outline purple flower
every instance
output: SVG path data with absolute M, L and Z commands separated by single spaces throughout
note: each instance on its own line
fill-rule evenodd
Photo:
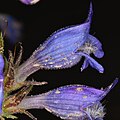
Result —
M 117 78 L 111 85 L 104 89 L 98 89 L 90 87 L 83 85 L 70 85 L 61 87 L 39 95 L 31 96 L 24 98 L 20 104 L 19 103 L 18 108 L 23 109 L 35 109 L 33 108 L 40 109 L 44 108 L 48 111 L 63 119 L 72 120 L 81 120 L 88 119 L 93 120 L 100 119 L 102 120 L 105 114 L 104 109 L 104 108 L 100 102 L 108 93 L 116 84 L 117 84 L 118 80 Z
M 103 57 L 104 53 L 102 50 L 102 46 L 98 39 L 93 36 L 89 34 L 90 25 L 93 11 L 92 10 L 92 2 L 90 5 L 90 8 L 87 20 L 83 24 L 79 25 L 72 26 L 65 28 L 61 29 L 54 33 L 34 52 L 30 58 L 14 71 L 16 71 L 16 80 L 20 81 L 24 81 L 29 75 L 35 72 L 40 69 L 62 69 L 69 68 L 73 66 L 79 62 L 84 55 L 85 59 L 85 60 L 82 66 L 81 71 L 88 67 L 89 64 L 94 68 L 98 70 L 101 74 L 102 73 L 104 72 L 104 68 L 96 61 L 89 55 L 93 53 L 96 57 L 100 58 Z
M 31 5 L 35 4 L 41 0 L 20 0 L 21 2 L 27 5 Z
M 4 62 L 3 56 L 0 54 L 0 115 L 2 113 L 2 109 L 3 95 L 3 82 L 4 78 L 3 74 Z
M 4 61 L 3 56 L 0 54 L 0 75 L 3 75 Z

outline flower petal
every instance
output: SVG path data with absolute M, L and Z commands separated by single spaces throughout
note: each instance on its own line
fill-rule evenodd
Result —
M 2 74 L 3 75 L 4 62 L 3 56 L 0 54 L 0 76 Z
M 2 109 L 3 95 L 3 82 L 4 78 L 3 74 L 4 62 L 3 56 L 0 54 L 0 115 L 2 113 Z
M 15 77 L 17 81 L 23 81 L 31 74 L 35 72 L 40 69 L 62 69 L 71 67 L 79 62 L 81 58 L 81 56 L 75 54 L 74 51 L 84 44 L 88 37 L 90 25 L 92 14 L 92 7 L 90 4 L 90 9 L 88 17 L 85 23 L 84 23 L 80 25 L 73 26 L 62 29 L 59 30 L 51 35 L 43 44 L 43 45 L 38 48 L 29 59 L 18 68 L 14 71 L 16 71 Z
M 101 66 L 103 65 L 101 65 L 91 57 L 88 55 L 82 52 L 76 52 L 74 53 L 78 54 L 82 56 L 86 56 L 84 57 L 86 58 L 84 64 L 82 66 L 81 71 L 83 71 L 88 65 L 87 66 L 88 62 L 91 66 L 92 67 L 96 69 L 101 73 L 105 72 L 104 71 L 104 68 Z M 87 60 L 86 61 L 86 59 L 87 59 Z
M 102 49 L 102 45 L 99 40 L 95 37 L 91 35 L 88 35 L 88 39 L 89 39 L 91 44 L 95 47 L 96 47 L 96 49 L 94 53 L 93 54 L 98 58 L 102 58 L 104 55 L 104 53 Z
M 31 5 L 35 4 L 41 0 L 20 0 L 21 2 L 27 5 Z
M 112 84 L 105 89 L 98 89 L 83 85 L 69 85 L 61 87 L 58 88 L 50 91 L 49 92 L 38 95 L 26 97 L 26 98 L 22 100 L 22 101 L 18 106 L 18 108 L 23 109 L 42 109 L 44 108 L 50 112 L 62 118 L 63 119 L 73 119 L 78 120 L 78 118 L 83 118 L 86 116 L 90 118 L 90 117 L 94 117 L 96 120 L 96 116 L 98 118 L 105 115 L 103 114 L 105 113 L 98 115 L 97 113 L 101 111 L 101 109 L 103 113 L 103 108 L 100 104 L 100 102 L 108 93 L 117 83 L 119 81 L 116 79 Z M 93 115 L 93 111 L 94 109 L 94 113 Z

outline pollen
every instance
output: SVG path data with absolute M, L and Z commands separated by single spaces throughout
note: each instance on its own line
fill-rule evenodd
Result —
M 34 64 L 33 67 L 37 67 L 41 65 L 40 64 Z
M 80 87 L 76 88 L 77 91 L 82 91 L 84 90 Z
M 60 91 L 58 90 L 57 89 L 55 93 L 57 94 L 60 94 Z
M 83 99 L 86 99 L 88 97 L 85 95 L 84 94 Z
M 57 68 L 61 68 L 63 66 L 61 65 L 56 65 L 53 67 Z
M 82 112 L 78 112 L 80 113 L 71 113 L 68 115 L 69 117 L 76 116 L 77 117 L 78 116 L 79 117 L 83 115 Z

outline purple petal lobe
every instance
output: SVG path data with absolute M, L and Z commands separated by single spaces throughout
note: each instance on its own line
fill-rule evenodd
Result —
M 88 67 L 89 64 L 88 59 L 85 59 L 83 64 L 81 68 L 81 72 Z
M 93 12 L 92 2 L 91 1 L 90 5 L 88 17 L 86 20 L 86 22 L 90 22 L 91 23 Z
M 105 72 L 104 71 L 104 68 L 96 61 L 91 57 L 88 55 L 84 53 L 80 52 L 77 52 L 75 53 L 86 57 L 87 60 L 88 58 L 87 62 L 86 60 L 81 69 L 81 70 L 85 69 L 88 65 L 87 66 L 88 62 L 91 66 L 92 67 L 96 69 L 101 73 Z
M 104 93 L 101 97 L 102 100 L 114 87 L 115 87 L 118 82 L 118 78 L 116 78 L 111 85 L 110 85 L 106 88 L 104 89 Z
M 89 39 L 91 44 L 95 47 L 96 47 L 96 49 L 94 53 L 94 55 L 98 58 L 102 58 L 104 55 L 104 53 L 102 49 L 102 45 L 98 39 L 91 35 L 88 35 L 88 39 Z

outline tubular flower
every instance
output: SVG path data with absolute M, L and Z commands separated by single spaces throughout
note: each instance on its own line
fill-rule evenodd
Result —
M 81 71 L 85 69 L 90 64 L 93 68 L 97 69 L 100 73 L 103 73 L 104 72 L 104 68 L 96 61 L 89 55 L 93 53 L 97 58 L 99 58 L 103 57 L 104 53 L 102 49 L 102 45 L 97 38 L 89 34 L 91 20 L 93 12 L 92 9 L 92 2 L 90 5 L 90 8 L 87 20 L 82 24 L 64 28 L 59 30 L 51 35 L 37 50 L 35 50 L 30 58 L 18 67 L 15 70 L 15 78 L 17 81 L 18 82 L 23 81 L 30 75 L 40 69 L 62 69 L 69 68 L 73 66 L 79 62 L 84 55 L 85 59 L 85 60 L 81 68 Z
M 19 110 L 20 109 L 43 109 L 43 108 L 61 118 L 61 119 L 72 120 L 83 120 L 88 119 L 90 120 L 103 119 L 104 115 L 105 115 L 104 108 L 100 102 L 108 93 L 117 83 L 119 81 L 116 79 L 111 85 L 104 89 L 98 89 L 90 87 L 83 85 L 70 85 L 61 87 L 50 91 L 39 95 L 32 96 L 28 96 L 22 100 L 20 104 L 17 106 Z

